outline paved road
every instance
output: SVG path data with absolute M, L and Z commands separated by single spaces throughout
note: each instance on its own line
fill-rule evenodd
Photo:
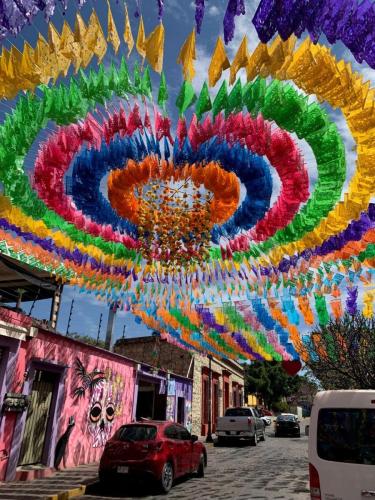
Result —
M 178 481 L 169 494 L 167 500 L 238 500 L 309 500 L 308 488 L 307 436 L 302 435 L 301 439 L 295 438 L 277 438 L 269 431 L 266 441 L 259 443 L 257 447 L 243 446 L 208 447 L 208 465 L 204 479 L 191 478 Z M 167 497 L 152 494 L 155 490 L 149 484 L 125 485 L 111 490 L 103 491 L 97 483 L 86 488 L 86 495 L 79 499 L 84 500 L 144 498 L 148 500 L 161 499 Z

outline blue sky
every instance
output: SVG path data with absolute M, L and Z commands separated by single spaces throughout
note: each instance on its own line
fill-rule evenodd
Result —
M 164 65 L 170 97 L 169 112 L 176 122 L 177 115 L 174 103 L 182 82 L 181 67 L 175 63 L 179 52 L 184 41 L 194 26 L 194 2 L 190 0 L 166 0 L 163 21 L 165 28 L 165 44 Z M 104 337 L 108 310 L 107 306 L 88 295 L 81 294 L 72 287 L 65 286 L 58 326 L 58 330 L 65 333 L 71 301 L 74 297 L 75 302 L 70 331 L 90 335 L 96 337 L 100 313 L 103 313 L 102 338 Z M 197 38 L 197 58 L 196 65 L 197 75 L 192 83 L 198 93 L 206 77 L 211 55 L 218 35 L 223 35 L 222 21 L 228 0 L 206 0 L 206 11 L 201 33 Z M 235 37 L 226 50 L 231 61 L 244 35 L 248 37 L 249 49 L 253 50 L 259 42 L 251 20 L 259 1 L 245 0 L 247 15 L 237 18 Z M 11 43 L 21 49 L 25 39 L 34 47 L 39 31 L 47 38 L 47 25 L 41 14 L 34 19 L 32 26 L 26 27 L 17 38 L 11 38 L 3 44 L 9 48 Z M 346 145 L 349 181 L 355 169 L 355 156 L 354 143 L 345 121 L 339 111 L 333 111 L 327 107 L 337 125 Z M 123 324 L 127 325 L 127 336 L 136 336 L 150 333 L 146 327 L 137 324 L 130 313 L 118 312 L 115 325 L 115 338 L 122 336 Z M 154 29 L 158 21 L 156 0 L 141 0 L 141 10 L 144 18 L 146 34 Z M 87 21 L 93 7 L 96 10 L 105 32 L 107 20 L 107 2 L 103 0 L 88 0 L 81 10 L 82 17 Z M 375 71 L 357 64 L 347 49 L 340 44 L 336 44 L 333 49 L 336 55 L 352 62 L 353 67 L 361 72 L 375 85 Z M 73 28 L 77 2 L 70 0 L 68 9 L 64 17 L 60 6 L 51 20 L 60 31 L 65 18 Z M 298 141 L 309 167 L 310 189 L 313 189 L 316 179 L 316 163 L 309 147 L 304 142 Z M 111 0 L 111 7 L 120 36 L 122 35 L 124 23 L 124 10 L 122 1 Z M 27 158 L 27 168 L 31 169 L 41 141 L 54 129 L 50 125 L 34 144 Z M 49 301 L 40 301 L 34 306 L 33 313 L 36 317 L 45 318 L 49 317 Z M 136 7 L 135 0 L 127 1 L 134 38 L 136 38 L 138 27 L 138 20 L 133 15 Z M 104 64 L 110 64 L 113 59 L 117 63 L 120 57 L 128 51 L 123 43 L 116 57 L 111 47 L 104 60 Z M 0 122 L 9 108 L 9 103 L 2 101 L 0 105 Z M 134 49 L 129 61 L 130 68 L 140 59 Z M 277 198 L 279 182 L 277 177 L 273 175 L 274 185 L 273 199 Z M 154 89 L 158 88 L 160 76 L 153 74 Z M 27 313 L 32 304 L 24 304 Z M 96 60 L 91 64 L 96 67 Z

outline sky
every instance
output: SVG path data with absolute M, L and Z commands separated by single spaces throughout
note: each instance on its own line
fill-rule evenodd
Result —
M 181 68 L 176 61 L 181 46 L 194 27 L 194 2 L 190 0 L 164 0 L 165 7 L 163 21 L 165 32 L 164 70 L 166 74 L 170 99 L 168 108 L 175 125 L 177 120 L 177 113 L 174 104 L 182 82 Z M 100 314 L 103 314 L 101 338 L 104 338 L 108 311 L 108 307 L 89 295 L 81 294 L 73 287 L 65 285 L 57 330 L 65 334 L 72 298 L 74 302 L 70 331 L 96 337 Z M 228 0 L 206 0 L 206 11 L 202 26 L 201 34 L 197 36 L 197 47 L 196 76 L 193 85 L 198 94 L 207 76 L 207 70 L 217 37 L 223 34 L 222 22 Z M 247 35 L 250 52 L 258 45 L 258 38 L 251 21 L 259 1 L 245 0 L 246 15 L 236 18 L 236 28 L 234 40 L 227 46 L 228 58 L 232 60 L 244 35 Z M 326 106 L 327 110 L 332 116 L 345 142 L 348 169 L 347 184 L 355 169 L 356 153 L 353 140 L 343 117 L 339 111 L 335 111 Z M 38 15 L 30 26 L 25 28 L 17 38 L 10 38 L 3 43 L 9 49 L 12 44 L 21 49 L 25 39 L 34 47 L 39 31 L 47 38 L 47 25 L 42 15 Z M 115 339 L 121 337 L 126 324 L 126 337 L 145 335 L 151 333 L 146 327 L 135 322 L 132 315 L 123 311 L 118 311 L 115 323 Z M 158 23 L 156 0 L 140 0 L 141 10 L 144 20 L 146 34 L 150 33 Z M 333 51 L 336 56 L 351 62 L 354 69 L 361 71 L 375 86 L 375 71 L 355 62 L 349 51 L 340 43 L 333 46 Z M 87 21 L 94 7 L 106 33 L 107 3 L 103 0 L 88 0 L 81 10 L 82 17 Z M 316 162 L 308 145 L 295 137 L 303 153 L 309 169 L 310 190 L 313 189 L 317 177 Z M 77 2 L 71 1 L 65 16 L 59 6 L 51 20 L 60 31 L 65 18 L 73 29 Z M 124 3 L 120 0 L 110 0 L 112 12 L 120 35 L 122 35 L 124 23 Z M 36 140 L 27 157 L 27 169 L 31 169 L 41 143 L 53 129 L 53 125 L 49 125 L 45 131 Z M 33 316 L 41 318 L 49 318 L 50 301 L 39 301 L 33 308 Z M 127 47 L 122 43 L 117 57 L 110 47 L 103 63 L 109 65 L 112 60 L 117 64 L 123 55 L 127 54 Z M 135 0 L 127 0 L 134 39 L 138 30 L 138 21 L 133 15 L 136 7 Z M 0 122 L 13 104 L 0 101 Z M 273 201 L 277 197 L 280 183 L 277 175 L 273 175 Z M 140 59 L 135 48 L 129 60 L 130 69 Z M 154 89 L 158 89 L 159 76 L 154 73 L 152 75 Z M 24 303 L 24 310 L 28 313 L 32 304 Z M 215 86 L 215 92 L 219 88 L 220 82 Z M 323 36 L 319 42 L 326 43 Z M 96 67 L 96 60 L 91 65 Z

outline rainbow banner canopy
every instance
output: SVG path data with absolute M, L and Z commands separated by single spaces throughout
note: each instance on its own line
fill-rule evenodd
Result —
M 207 69 L 206 81 L 197 89 L 195 82 L 198 43 L 204 43 L 204 0 L 196 0 L 195 27 L 182 45 L 177 58 L 183 76 L 175 104 L 169 98 L 168 73 L 163 71 L 165 36 L 163 17 L 168 11 L 168 2 L 156 1 L 158 22 L 147 36 L 140 7 L 135 13 L 138 27 L 136 36 L 127 7 L 108 3 L 104 12 L 92 10 L 87 17 L 85 2 L 20 0 L 3 2 L 0 12 L 0 90 L 3 119 L 0 128 L 0 249 L 3 254 L 50 273 L 61 281 L 134 313 L 138 321 L 160 331 L 167 340 L 188 349 L 237 360 L 307 360 L 308 329 L 346 314 L 374 315 L 375 214 L 375 90 L 347 61 L 337 59 L 331 46 L 318 43 L 323 34 L 331 45 L 340 40 L 364 69 L 375 68 L 375 5 L 372 1 L 340 0 L 297 2 L 261 0 L 252 21 L 260 40 L 252 52 L 245 36 L 229 61 L 227 44 L 234 39 L 236 17 L 246 15 L 246 1 L 230 0 L 223 14 L 224 42 L 219 36 Z M 347 164 L 348 154 L 343 126 L 351 135 L 356 156 L 355 164 Z M 36 21 L 44 23 L 46 30 L 27 39 L 28 26 Z M 79 9 L 73 23 L 61 17 L 65 9 Z M 316 159 L 307 161 L 303 153 L 307 148 Z

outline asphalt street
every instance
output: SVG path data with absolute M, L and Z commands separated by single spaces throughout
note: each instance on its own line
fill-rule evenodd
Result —
M 253 447 L 246 444 L 218 447 L 208 446 L 208 465 L 204 479 L 199 479 L 194 477 L 180 480 L 175 484 L 168 496 L 168 500 L 204 500 L 208 499 L 243 500 L 247 499 L 256 500 L 306 500 L 310 498 L 308 487 L 307 437 L 302 433 L 302 438 L 275 438 L 274 433 L 269 430 L 266 441 L 259 443 L 257 447 Z M 148 500 L 167 498 L 163 495 L 154 495 L 155 490 L 151 484 L 139 483 L 130 484 L 122 483 L 104 491 L 98 483 L 86 487 L 86 494 L 79 499 L 84 500 L 144 498 Z

